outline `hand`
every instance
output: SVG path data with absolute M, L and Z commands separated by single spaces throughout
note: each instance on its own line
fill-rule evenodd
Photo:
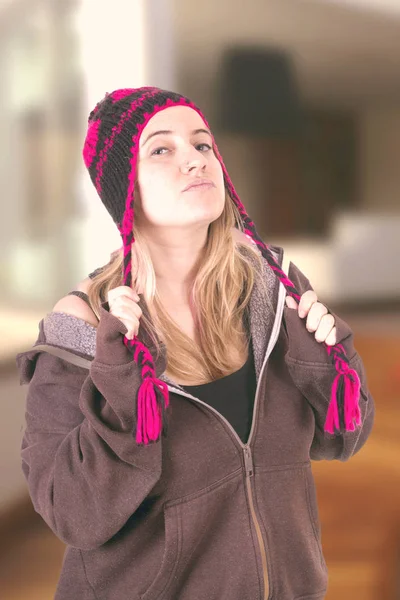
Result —
M 309 332 L 315 332 L 315 338 L 317 342 L 324 342 L 328 345 L 332 346 L 336 344 L 336 330 L 334 317 L 328 313 L 328 309 L 318 301 L 315 291 L 309 290 L 302 295 L 298 306 L 295 299 L 289 296 L 286 297 L 286 303 L 289 308 L 298 309 L 298 313 L 301 319 L 307 317 L 306 327 Z
M 138 334 L 139 328 L 139 322 L 142 315 L 142 311 L 139 306 L 138 303 L 140 299 L 138 294 L 134 290 L 127 286 L 120 286 L 109 291 L 107 295 L 108 305 L 109 303 L 109 312 L 119 319 L 125 325 L 128 330 L 125 335 L 128 339 L 133 339 Z

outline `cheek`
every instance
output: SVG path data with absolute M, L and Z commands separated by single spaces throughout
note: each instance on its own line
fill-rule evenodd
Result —
M 165 196 L 169 188 L 166 184 L 166 177 L 161 173 L 147 172 L 144 170 L 140 173 L 139 182 L 139 187 L 141 199 L 144 211 L 152 212 L 156 210 L 161 201 L 161 198 Z
M 149 223 L 156 225 L 167 225 L 176 212 L 172 209 L 176 200 L 173 194 L 173 186 L 166 181 L 166 177 L 152 174 L 148 177 L 143 176 L 138 186 L 140 194 L 142 218 Z
M 210 168 L 214 174 L 213 178 L 219 190 L 220 191 L 224 191 L 225 186 L 222 168 L 217 158 L 215 157 L 212 162 L 210 166 Z

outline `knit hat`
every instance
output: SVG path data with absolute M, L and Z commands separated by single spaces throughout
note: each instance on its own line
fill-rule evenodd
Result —
M 88 129 L 83 150 L 84 161 L 100 198 L 116 224 L 122 237 L 124 258 L 123 271 L 123 285 L 132 286 L 131 266 L 131 252 L 134 241 L 133 229 L 134 219 L 134 193 L 139 143 L 142 131 L 153 116 L 164 109 L 175 106 L 186 106 L 196 111 L 210 131 L 208 123 L 201 111 L 191 100 L 179 94 L 153 87 L 143 87 L 135 89 L 119 89 L 105 95 L 88 116 Z M 150 350 L 136 337 L 130 341 L 124 335 L 124 343 L 132 352 L 134 361 L 140 366 L 142 381 L 138 391 L 135 430 L 133 434 L 138 445 L 147 444 L 158 441 L 161 434 L 165 434 L 167 425 L 166 413 L 169 403 L 168 385 L 156 377 L 154 363 Z M 341 434 L 347 431 L 353 431 L 362 424 L 359 406 L 360 384 L 357 372 L 351 369 L 343 345 L 325 346 L 336 368 L 337 375 L 334 381 L 324 429 L 327 435 Z M 292 282 L 279 266 L 272 253 L 256 232 L 255 225 L 248 215 L 237 194 L 213 139 L 213 150 L 222 167 L 225 186 L 231 199 L 239 210 L 244 228 L 244 233 L 252 239 L 271 268 L 291 296 L 299 303 L 301 297 Z

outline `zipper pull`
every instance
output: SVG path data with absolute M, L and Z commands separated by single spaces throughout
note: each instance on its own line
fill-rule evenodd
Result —
M 245 467 L 246 471 L 246 475 L 249 477 L 253 476 L 254 470 L 252 455 L 250 447 L 245 447 L 243 448 L 244 454 Z

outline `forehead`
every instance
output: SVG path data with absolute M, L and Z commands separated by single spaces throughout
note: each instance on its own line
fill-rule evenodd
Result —
M 205 128 L 205 123 L 199 114 L 191 108 L 186 106 L 176 106 L 172 107 L 169 107 L 155 114 L 146 125 L 141 134 L 140 146 L 142 145 L 147 136 L 159 130 L 170 130 L 179 134 L 185 134 L 196 129 Z

